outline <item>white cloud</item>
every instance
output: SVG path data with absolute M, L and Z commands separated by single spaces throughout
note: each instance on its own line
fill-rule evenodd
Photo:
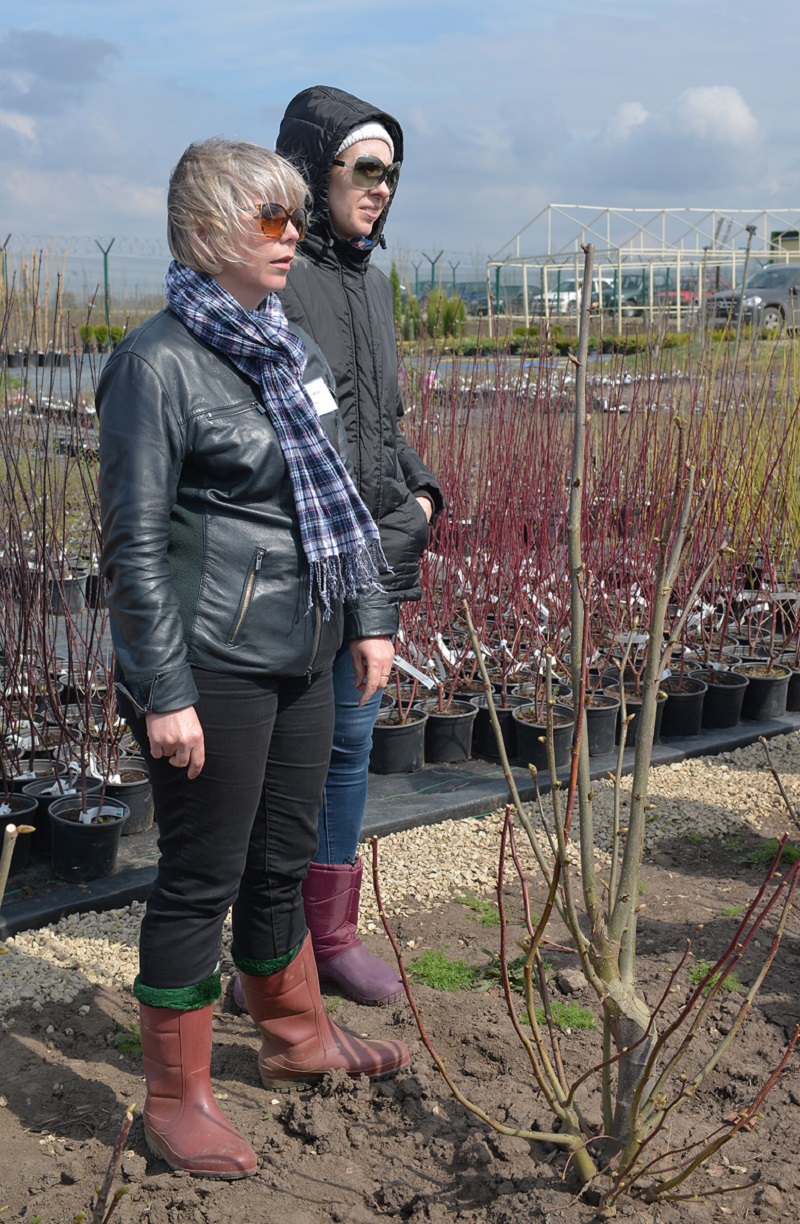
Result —
M 36 123 L 33 117 L 19 112 L 0 109 L 0 127 L 4 127 L 33 142 L 37 136 Z
M 730 86 L 704 86 L 686 89 L 679 97 L 674 112 L 677 124 L 691 136 L 701 141 L 737 146 L 751 144 L 758 136 L 758 124 L 738 89 Z
M 607 138 L 613 142 L 627 140 L 634 129 L 647 121 L 650 115 L 646 108 L 640 102 L 628 102 L 621 105 L 607 126 L 606 131 Z

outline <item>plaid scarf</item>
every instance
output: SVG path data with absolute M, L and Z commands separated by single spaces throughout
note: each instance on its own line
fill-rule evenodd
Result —
M 310 568 L 309 610 L 316 594 L 322 603 L 324 618 L 329 619 L 334 604 L 356 595 L 358 591 L 379 586 L 378 568 L 387 568 L 376 526 L 337 453 L 327 437 L 301 379 L 307 356 L 304 344 L 290 330 L 277 295 L 271 293 L 256 311 L 247 310 L 213 279 L 172 260 L 166 279 L 166 298 L 170 308 L 193 334 L 227 356 L 240 372 L 260 387 L 267 415 L 277 435 L 291 481 L 304 551 Z

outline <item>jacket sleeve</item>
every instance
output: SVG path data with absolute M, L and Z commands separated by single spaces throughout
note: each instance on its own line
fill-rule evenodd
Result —
M 444 508 L 444 497 L 439 483 L 414 449 L 410 446 L 399 431 L 396 437 L 396 446 L 399 465 L 409 492 L 428 495 L 433 503 L 434 511 L 431 521 L 431 525 Z M 398 422 L 404 414 L 404 408 L 401 396 L 398 392 L 397 415 Z
M 100 463 L 99 494 L 104 541 L 101 563 L 107 581 L 112 637 L 122 679 L 118 685 L 141 712 L 167 712 L 193 705 L 198 695 L 187 658 L 183 627 L 169 559 L 170 524 L 185 448 L 185 434 L 179 417 L 152 365 L 134 353 L 124 352 L 113 359 L 100 382 L 97 395 L 100 430 Z
M 357 598 L 345 602 L 344 641 L 351 641 L 359 638 L 390 636 L 396 634 L 399 624 L 399 609 L 397 603 L 391 603 L 382 587 L 359 593 Z M 320 349 L 306 331 L 296 323 L 292 323 L 293 329 L 307 345 L 308 357 L 303 379 L 307 382 L 322 376 L 330 391 L 335 397 L 335 381 L 329 366 Z M 354 483 L 355 477 L 352 455 L 341 412 L 331 413 L 331 429 L 326 429 Z M 335 438 L 331 432 L 335 427 Z

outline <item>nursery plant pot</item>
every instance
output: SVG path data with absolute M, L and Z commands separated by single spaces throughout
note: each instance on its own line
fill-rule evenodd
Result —
M 741 719 L 746 720 L 755 720 L 762 721 L 781 717 L 786 713 L 789 683 L 792 674 L 790 668 L 780 664 L 773 664 L 771 668 L 767 662 L 742 662 L 733 669 L 735 673 L 746 676 L 749 680 L 742 704 Z
M 0 844 L 2 844 L 2 832 L 7 824 L 24 825 L 30 825 L 35 829 L 36 802 L 27 796 L 20 794 L 12 794 L 9 798 L 8 805 L 12 811 L 0 817 Z M 12 854 L 9 870 L 9 876 L 14 875 L 24 870 L 28 865 L 30 858 L 34 833 L 20 833 L 17 837 Z
M 792 673 L 789 682 L 787 693 L 787 711 L 795 712 L 800 710 L 800 670 L 797 666 L 794 652 L 788 657 L 782 657 L 780 661 L 782 665 L 790 667 Z
M 661 688 L 668 694 L 662 717 L 661 734 L 662 738 L 674 738 L 695 736 L 700 734 L 704 701 L 708 686 L 704 681 L 692 676 L 672 677 L 661 681 Z
M 620 704 L 620 699 L 598 691 L 591 695 L 586 706 L 586 727 L 588 750 L 590 756 L 602 756 L 611 753 L 614 748 Z
M 58 579 L 51 579 L 49 583 L 49 611 L 56 616 L 64 616 L 67 612 L 74 613 L 82 611 L 86 608 L 85 588 L 86 576 L 82 573 L 73 573 Z
M 486 694 L 471 697 L 470 703 L 476 707 L 477 711 L 473 734 L 473 749 L 479 754 L 492 758 L 498 758 L 499 754 L 497 742 L 488 707 Z M 502 706 L 501 699 L 498 695 L 494 700 L 495 708 L 505 750 L 510 761 L 516 757 L 516 725 L 513 719 L 513 709 L 530 703 L 524 696 L 510 696 L 506 698 L 506 707 Z
M 145 760 L 136 756 L 123 758 L 119 765 L 120 782 L 107 781 L 104 794 L 110 799 L 123 801 L 129 809 L 130 815 L 122 831 L 123 836 L 141 833 L 150 829 L 154 821 L 153 793 Z
M 38 750 L 34 755 L 33 762 L 26 756 L 23 763 L 25 767 L 24 772 L 18 774 L 13 777 L 12 786 L 14 793 L 22 794 L 29 783 L 44 778 L 55 779 L 56 775 L 62 775 L 67 771 L 62 763 L 58 762 L 48 753 Z
M 127 805 L 118 800 L 103 799 L 102 807 L 94 808 L 100 818 L 96 823 L 81 824 L 78 817 L 81 802 L 73 796 L 68 796 L 53 803 L 50 808 L 52 836 L 52 869 L 57 878 L 73 883 L 83 883 L 110 876 L 115 870 L 122 829 L 130 814 Z M 91 800 L 88 805 L 92 809 Z
M 66 789 L 57 789 L 52 794 L 48 793 L 58 783 L 54 776 L 27 783 L 23 789 L 23 794 L 35 800 L 37 804 L 35 817 L 31 822 L 35 828 L 32 846 L 34 855 L 50 863 L 52 856 L 52 830 L 50 812 L 51 805 L 60 799 L 71 796 L 74 805 L 76 790 L 66 794 Z M 96 794 L 101 789 L 101 781 L 97 779 L 87 779 L 86 788 L 88 794 Z M 64 779 L 61 787 L 66 788 L 67 784 Z
M 707 690 L 704 698 L 702 718 L 702 727 L 709 729 L 722 729 L 735 726 L 740 720 L 744 696 L 749 684 L 748 678 L 735 671 L 708 668 L 694 670 L 690 676 L 706 682 Z
M 626 691 L 626 709 L 627 715 L 634 715 L 629 724 L 625 744 L 626 748 L 632 748 L 635 744 L 640 721 L 640 715 L 642 703 L 641 697 L 637 697 Z M 663 692 L 657 699 L 656 715 L 653 740 L 654 744 L 659 742 L 664 709 L 667 698 Z M 621 700 L 619 685 L 613 685 L 604 690 L 607 694 L 620 698 L 620 709 L 618 719 L 617 742 L 620 740 L 622 715 Z
M 92 570 L 87 573 L 85 580 L 85 597 L 88 608 L 102 608 L 106 606 L 106 597 L 105 580 L 98 571 Z
M 528 704 L 533 700 L 540 700 L 544 698 L 545 688 L 544 682 L 541 678 L 538 682 L 522 682 L 511 688 L 512 695 L 524 697 Z M 552 691 L 554 700 L 563 703 L 569 702 L 572 697 L 572 688 L 566 683 L 554 680 L 552 684 Z
M 428 716 L 425 728 L 425 759 L 427 763 L 450 763 L 467 759 L 471 754 L 473 727 L 477 714 L 476 706 L 460 702 L 452 702 L 446 713 L 439 713 L 437 700 L 420 703 L 417 708 L 423 710 Z
M 512 713 L 515 725 L 518 763 L 525 767 L 531 764 L 540 772 L 546 773 L 549 768 L 546 742 L 541 742 L 547 736 L 546 717 L 538 706 L 527 703 L 514 709 Z M 560 770 L 568 765 L 574 729 L 575 715 L 572 707 L 556 703 L 553 708 L 553 733 L 556 768 Z
M 415 709 L 409 710 L 406 722 L 402 723 L 396 710 L 382 709 L 374 725 L 369 770 L 380 775 L 417 772 L 422 768 L 424 761 L 425 727 L 427 722 L 427 715 Z

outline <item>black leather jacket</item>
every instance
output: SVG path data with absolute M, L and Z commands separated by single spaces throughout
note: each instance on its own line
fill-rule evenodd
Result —
M 298 94 L 287 107 L 276 144 L 277 151 L 297 165 L 312 190 L 313 204 L 309 228 L 280 297 L 288 319 L 309 331 L 330 364 L 336 383 L 337 397 L 346 428 L 359 491 L 379 527 L 384 553 L 392 572 L 383 576 L 384 600 L 373 597 L 362 608 L 359 636 L 378 636 L 396 631 L 399 601 L 420 599 L 418 561 L 428 539 L 427 520 L 414 494 L 426 493 L 438 513 L 444 504 L 437 480 L 396 428 L 403 406 L 398 385 L 398 367 L 391 286 L 385 274 L 370 265 L 371 250 L 359 250 L 335 234 L 328 209 L 328 182 L 332 161 L 347 133 L 367 122 L 378 121 L 390 132 L 395 145 L 395 160 L 403 160 L 403 133 L 395 118 L 343 91 L 317 85 Z M 373 227 L 372 239 L 379 242 L 390 209 L 387 205 Z
M 302 546 L 290 479 L 276 435 L 264 411 L 259 390 L 223 355 L 195 337 L 172 312 L 166 309 L 130 334 L 115 350 L 101 377 L 96 399 L 100 424 L 100 500 L 104 539 L 101 567 L 108 581 L 110 618 L 121 688 L 141 711 L 167 712 L 192 705 L 198 699 L 190 666 L 245 675 L 300 676 L 327 666 L 341 643 L 344 616 L 341 610 L 326 622 L 316 606 L 308 613 L 309 571 Z M 308 348 L 305 384 L 321 379 L 329 390 L 333 387 L 330 369 L 311 338 L 293 327 Z M 347 444 L 334 399 L 320 421 L 340 454 Z

